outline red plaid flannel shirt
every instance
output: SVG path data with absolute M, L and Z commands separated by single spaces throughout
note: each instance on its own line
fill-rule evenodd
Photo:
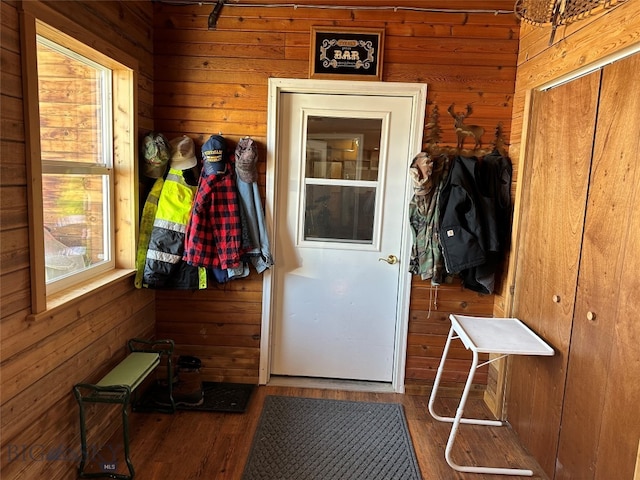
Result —
M 228 166 L 226 172 L 204 176 L 204 171 L 200 179 L 185 237 L 185 245 L 184 260 L 189 264 L 209 268 L 213 267 L 223 269 L 238 268 L 240 264 L 242 230 L 234 170 Z

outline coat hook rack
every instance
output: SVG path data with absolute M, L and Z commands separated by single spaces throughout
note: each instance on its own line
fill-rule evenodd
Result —
M 216 4 L 215 4 L 213 9 L 208 18 L 208 30 L 216 30 L 217 26 L 217 22 L 223 7 L 225 3 L 225 0 L 217 0 Z
M 483 156 L 488 154 L 495 150 L 499 151 L 502 155 L 507 156 L 505 147 L 509 144 L 505 142 L 502 122 L 499 122 L 496 127 L 493 140 L 487 148 L 480 148 L 477 142 L 480 139 L 475 136 L 481 136 L 484 131 L 483 127 L 462 125 L 462 127 L 456 127 L 456 133 L 459 139 L 461 135 L 463 141 L 465 137 L 464 132 L 458 130 L 462 129 L 470 129 L 469 135 L 476 139 L 476 144 L 473 149 L 466 149 L 458 144 L 456 147 L 439 145 L 441 138 L 440 117 L 438 105 L 434 103 L 428 120 L 425 126 L 426 133 L 422 151 L 434 156 L 439 155 L 464 155 Z M 466 113 L 459 114 L 462 122 L 472 111 L 469 104 Z M 454 103 L 448 108 L 448 113 L 456 120 L 454 108 Z
M 462 150 L 466 137 L 472 137 L 475 141 L 474 151 L 480 147 L 481 142 L 481 138 L 484 133 L 484 128 L 477 125 L 465 125 L 464 120 L 473 113 L 472 107 L 469 103 L 466 107 L 466 112 L 455 112 L 454 109 L 455 104 L 453 103 L 449 106 L 448 111 L 449 115 L 454 119 L 454 125 L 458 141 L 457 142 L 457 148 Z

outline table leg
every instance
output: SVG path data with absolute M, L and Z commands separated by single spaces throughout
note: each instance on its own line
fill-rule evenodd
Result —
M 445 363 L 448 353 L 451 342 L 454 337 L 454 329 L 450 328 L 441 359 L 439 366 L 437 370 L 436 376 L 432 390 L 430 396 L 428 407 L 430 413 L 436 420 L 444 422 L 453 421 L 453 418 L 447 417 L 443 417 L 434 412 L 434 404 L 439 386 Z
M 439 366 L 431 393 L 428 406 L 430 414 L 438 421 L 452 423 L 455 419 L 452 417 L 441 416 L 435 412 L 434 405 L 447 356 L 452 340 L 458 338 L 455 334 L 454 328 L 450 328 L 450 329 Z M 503 422 L 496 420 L 461 418 L 458 423 L 479 425 L 498 426 L 502 426 Z M 477 359 L 476 362 L 476 366 L 472 366 L 470 373 L 471 377 L 467 381 L 470 390 L 471 386 L 470 382 L 471 382 L 477 366 Z
M 452 426 L 445 450 L 445 458 L 448 464 L 456 471 L 471 473 L 496 474 L 527 476 L 533 476 L 533 471 L 526 469 L 518 469 L 491 467 L 473 466 L 465 466 L 456 464 L 451 458 L 451 453 L 459 427 L 461 423 L 477 425 L 494 426 L 503 426 L 503 422 L 494 420 L 474 419 L 463 418 L 463 414 L 467 399 L 472 386 L 473 380 L 478 364 L 478 353 L 472 349 L 473 358 L 469 373 L 456 413 L 455 417 L 444 417 L 439 415 L 434 412 L 434 403 L 451 342 L 456 337 L 453 326 L 449 332 L 430 398 L 429 403 L 429 411 L 434 418 L 439 421 L 452 423 Z

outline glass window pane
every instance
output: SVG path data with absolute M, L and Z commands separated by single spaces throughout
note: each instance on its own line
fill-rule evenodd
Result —
M 305 169 L 307 178 L 377 181 L 378 177 L 378 166 L 382 127 L 382 119 L 325 117 L 317 116 L 309 116 L 307 124 L 307 141 Z
M 46 40 L 39 37 L 38 46 L 38 78 L 41 150 L 43 162 L 59 161 L 103 165 L 108 165 L 108 160 L 105 156 L 105 134 L 110 132 L 106 119 L 110 113 L 105 110 L 105 100 L 108 96 L 108 70 L 59 46 L 55 46 Z
M 306 201 L 304 225 L 304 239 L 310 241 L 334 241 L 372 244 L 373 235 L 376 189 L 372 187 L 360 187 L 329 185 L 306 185 Z
M 43 179 L 43 192 L 45 243 L 46 282 L 84 270 L 109 260 L 108 217 L 105 213 L 104 205 L 108 203 L 108 175 L 72 175 L 44 174 Z
M 305 164 L 304 231 L 304 240 L 309 241 L 372 244 L 375 226 L 376 200 L 378 181 L 379 156 L 382 134 L 382 118 L 352 118 L 316 116 L 310 115 L 307 119 L 307 136 Z
M 48 295 L 89 278 L 94 274 L 114 267 L 111 224 L 113 213 L 111 193 L 113 186 L 112 70 L 96 62 L 94 57 L 88 58 L 39 34 L 37 38 L 38 98 L 40 118 L 40 145 L 42 168 L 42 197 L 45 261 L 45 276 Z

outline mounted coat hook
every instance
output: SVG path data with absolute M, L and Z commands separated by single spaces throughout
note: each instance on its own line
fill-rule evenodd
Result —
M 216 30 L 217 26 L 217 22 L 225 2 L 225 0 L 218 0 L 208 18 L 208 30 Z

